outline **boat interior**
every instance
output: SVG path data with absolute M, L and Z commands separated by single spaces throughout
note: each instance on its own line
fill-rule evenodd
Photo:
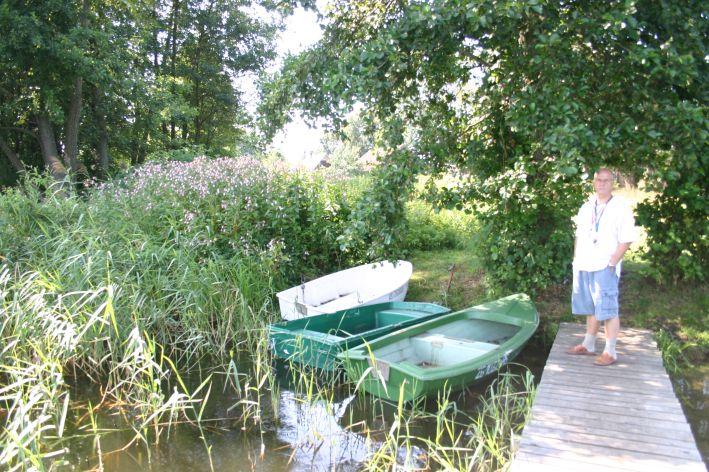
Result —
M 374 357 L 390 363 L 409 363 L 422 368 L 444 367 L 473 360 L 484 355 L 493 350 L 516 334 L 521 328 L 515 325 L 479 319 L 463 319 L 454 322 L 431 328 L 414 336 L 391 343 L 374 351 Z
M 354 310 L 350 310 L 343 314 L 337 322 L 330 321 L 325 324 L 319 325 L 312 323 L 308 323 L 305 328 L 309 331 L 314 331 L 345 338 L 354 335 L 363 333 L 387 326 L 389 326 L 407 321 L 421 313 L 400 309 L 381 310 L 375 312 L 363 306 L 364 309 Z

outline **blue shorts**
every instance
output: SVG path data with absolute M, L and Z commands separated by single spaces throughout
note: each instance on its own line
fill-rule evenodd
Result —
M 586 271 L 574 271 L 573 278 L 572 305 L 572 314 L 577 315 L 595 315 L 597 320 L 602 321 L 619 316 L 618 293 L 619 278 L 615 269 L 607 268 L 602 270 L 590 272 Z

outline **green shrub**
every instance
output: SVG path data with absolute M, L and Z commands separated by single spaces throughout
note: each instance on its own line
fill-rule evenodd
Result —
M 692 281 L 703 282 L 707 280 L 706 268 L 709 261 L 709 209 L 706 196 L 706 185 L 703 181 L 678 175 L 672 180 L 668 181 L 663 193 L 654 198 L 643 201 L 637 206 L 638 222 L 647 229 L 647 241 L 648 249 L 646 257 L 651 267 L 651 271 L 656 279 L 676 282 L 681 279 Z
M 468 244 L 474 230 L 474 219 L 469 215 L 457 210 L 444 210 L 436 211 L 428 204 L 420 200 L 409 201 L 406 207 L 406 214 L 407 228 L 403 243 L 404 248 L 408 250 L 428 250 L 460 248 Z
M 125 177 L 88 192 L 85 196 L 45 197 L 41 191 L 50 183 L 34 178 L 18 188 L 10 189 L 0 197 L 0 252 L 5 262 L 19 266 L 22 271 L 35 271 L 56 281 L 58 292 L 90 289 L 112 283 L 119 287 L 114 302 L 121 327 L 130 330 L 135 322 L 169 349 L 190 353 L 195 352 L 225 353 L 243 326 L 242 318 L 253 312 L 265 317 L 270 313 L 273 293 L 296 281 L 363 261 L 362 252 L 341 253 L 337 239 L 349 221 L 352 204 L 361 188 L 350 195 L 345 184 L 332 185 L 300 175 L 267 169 L 253 159 L 197 159 L 191 162 L 149 163 Z
M 531 167 L 526 168 L 521 162 L 513 172 L 509 172 L 500 177 L 488 179 L 479 188 L 481 199 L 477 209 L 482 228 L 479 234 L 478 246 L 484 249 L 480 254 L 487 275 L 495 285 L 509 290 L 532 292 L 562 280 L 570 275 L 573 252 L 573 224 L 571 219 L 580 206 L 582 200 L 581 183 L 578 176 L 558 174 L 550 175 L 538 173 Z

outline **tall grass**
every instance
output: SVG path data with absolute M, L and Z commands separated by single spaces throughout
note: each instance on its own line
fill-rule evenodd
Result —
M 357 254 L 340 255 L 337 239 L 350 205 L 345 189 L 266 168 L 253 160 L 201 159 L 194 162 L 149 164 L 124 178 L 81 195 L 53 192 L 52 182 L 37 176 L 0 196 L 0 400 L 1 405 L 0 468 L 43 468 L 60 454 L 70 398 L 68 386 L 75 374 L 100 384 L 104 399 L 130 410 L 136 442 L 153 443 L 179 417 L 199 423 L 210 387 L 205 384 L 190 392 L 179 376 L 196 368 L 205 359 L 216 359 L 216 366 L 232 357 L 255 357 L 252 371 L 241 379 L 245 399 L 254 411 L 262 412 L 261 393 L 276 390 L 263 328 L 274 315 L 273 292 L 291 281 L 349 263 Z
M 269 423 L 277 423 L 283 395 L 268 344 L 266 325 L 276 317 L 273 292 L 295 281 L 361 261 L 363 252 L 341 253 L 337 239 L 363 186 L 360 181 L 352 192 L 340 182 L 336 187 L 317 180 L 263 168 L 259 163 L 246 159 L 153 164 L 83 195 L 52 193 L 52 182 L 36 177 L 0 196 L 0 468 L 47 470 L 61 463 L 70 421 L 74 429 L 90 431 L 100 469 L 104 452 L 95 414 L 109 407 L 123 411 L 133 440 L 148 452 L 179 424 L 193 424 L 209 454 L 205 422 L 208 400 L 217 393 L 210 373 L 222 370 L 222 391 L 230 390 L 238 398 L 225 414 L 237 419 L 246 434 L 260 434 L 262 456 Z M 522 396 L 511 393 L 503 376 L 481 411 L 482 422 L 461 412 L 444 396 L 435 414 L 427 412 L 421 404 L 398 404 L 396 417 L 384 436 L 377 433 L 364 442 L 373 445 L 363 465 L 375 471 L 424 463 L 437 467 L 469 468 L 473 462 L 500 464 L 507 456 L 511 424 L 519 421 Z M 331 413 L 342 378 L 290 363 L 290 389 L 300 403 Z M 470 221 L 420 208 L 408 214 L 417 229 L 416 244 L 457 245 L 470 226 Z M 71 385 L 80 380 L 93 381 L 102 396 L 82 417 L 72 415 Z M 432 438 L 415 433 L 418 423 L 436 421 L 438 433 Z M 351 421 L 341 433 L 361 445 Z M 335 416 L 342 422 L 353 391 Z
M 396 413 L 384 440 L 376 446 L 365 465 L 368 470 L 394 470 L 437 469 L 463 471 L 491 471 L 502 470 L 509 465 L 514 455 L 514 444 L 530 413 L 535 394 L 534 380 L 530 370 L 521 375 L 504 371 L 488 387 L 485 394 L 481 396 L 477 411 L 466 413 L 458 408 L 449 391 L 440 391 L 435 410 L 429 412 L 420 401 L 406 404 L 400 399 L 396 407 Z M 418 423 L 435 423 L 435 434 L 423 436 L 416 432 Z

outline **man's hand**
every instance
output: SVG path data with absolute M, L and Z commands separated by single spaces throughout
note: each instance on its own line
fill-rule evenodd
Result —
M 620 243 L 611 257 L 609 261 L 609 267 L 615 267 L 617 264 L 623 257 L 625 253 L 630 247 L 630 243 Z

